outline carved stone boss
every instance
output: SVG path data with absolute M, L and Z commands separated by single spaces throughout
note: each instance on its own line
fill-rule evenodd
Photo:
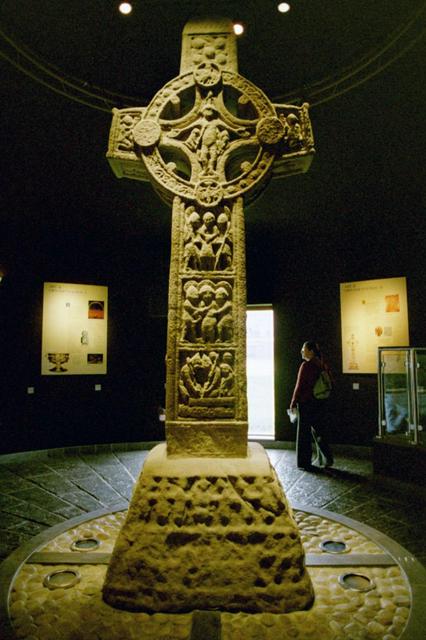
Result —
M 114 110 L 107 156 L 116 176 L 150 181 L 161 197 L 173 206 L 171 263 L 169 287 L 166 398 L 166 435 L 169 455 L 245 456 L 247 451 L 246 344 L 246 302 L 244 218 L 243 207 L 259 194 L 270 178 L 305 172 L 309 167 L 313 154 L 313 137 L 306 104 L 299 106 L 272 104 L 262 91 L 238 73 L 235 37 L 230 20 L 213 20 L 194 20 L 187 24 L 183 33 L 180 75 L 167 83 L 155 96 L 148 107 Z

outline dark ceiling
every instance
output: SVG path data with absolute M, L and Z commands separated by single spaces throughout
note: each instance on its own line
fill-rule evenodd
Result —
M 0 44 L 2 161 L 2 255 L 0 263 L 11 269 L 24 265 L 51 279 L 62 263 L 64 279 L 70 265 L 79 262 L 95 276 L 95 265 L 103 254 L 115 265 L 121 253 L 138 253 L 138 241 L 147 240 L 155 245 L 158 259 L 168 260 L 169 212 L 147 184 L 116 180 L 105 159 L 112 106 L 145 105 L 160 87 L 179 72 L 180 40 L 183 26 L 192 15 L 214 12 L 242 22 L 246 30 L 238 42 L 240 73 L 259 86 L 272 100 L 310 101 L 317 153 L 309 173 L 271 183 L 265 193 L 247 211 L 247 231 L 252 255 L 270 241 L 270 247 L 298 243 L 303 249 L 318 238 L 325 246 L 354 252 L 354 260 L 361 263 L 366 253 L 374 253 L 375 243 L 400 241 L 409 244 L 410 237 L 426 238 L 424 165 L 426 86 L 424 81 L 426 4 L 423 0 L 333 0 L 293 0 L 289 14 L 278 14 L 275 0 L 217 1 L 134 1 L 132 15 L 123 17 L 112 0 L 5 0 L 0 3 Z
M 85 84 L 87 89 L 94 87 L 103 91 L 108 100 L 115 99 L 110 94 L 121 94 L 138 103 L 150 100 L 154 91 L 177 74 L 182 30 L 186 21 L 194 15 L 215 12 L 245 25 L 245 32 L 239 41 L 240 71 L 261 87 L 273 98 L 305 92 L 316 102 L 318 85 L 383 49 L 388 48 L 392 57 L 419 36 L 423 2 L 416 0 L 393 2 L 386 0 L 341 0 L 330 2 L 319 0 L 294 0 L 291 10 L 283 15 L 277 11 L 278 0 L 217 0 L 213 3 L 200 0 L 135 0 L 133 13 L 126 17 L 117 12 L 118 0 L 79 0 L 52 2 L 48 0 L 6 0 L 1 3 L 1 23 L 5 34 L 28 48 L 42 62 L 51 65 L 51 70 Z M 375 63 L 376 71 L 391 56 L 383 54 Z

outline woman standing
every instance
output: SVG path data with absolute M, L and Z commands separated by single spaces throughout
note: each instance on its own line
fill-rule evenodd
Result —
M 300 366 L 290 406 L 290 410 L 298 409 L 298 421 L 296 446 L 297 466 L 306 470 L 312 469 L 312 437 L 316 446 L 316 460 L 320 466 L 329 467 L 333 465 L 333 455 L 325 436 L 324 421 L 325 400 L 314 398 L 314 388 L 323 370 L 329 371 L 323 360 L 319 347 L 314 341 L 308 341 L 303 344 L 301 354 L 304 361 Z

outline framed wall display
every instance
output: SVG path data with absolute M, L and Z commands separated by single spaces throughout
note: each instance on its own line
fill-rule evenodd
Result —
M 66 375 L 107 374 L 107 333 L 108 311 L 108 288 L 104 286 L 48 282 L 44 284 L 42 334 L 42 350 L 41 375 Z
M 389 278 L 345 283 L 340 284 L 342 347 L 343 373 L 377 373 L 377 348 L 391 346 L 409 346 L 409 330 L 406 283 L 406 277 Z

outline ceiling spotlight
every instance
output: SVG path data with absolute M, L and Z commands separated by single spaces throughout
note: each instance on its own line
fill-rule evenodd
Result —
M 244 29 L 243 25 L 239 23 L 235 23 L 233 26 L 233 29 L 236 36 L 241 35 L 244 31 Z
M 284 13 L 288 12 L 290 10 L 290 6 L 289 4 L 285 2 L 280 2 L 277 7 L 279 12 Z
M 132 9 L 132 5 L 128 2 L 121 2 L 119 6 L 119 10 L 123 15 L 127 15 L 131 13 Z

